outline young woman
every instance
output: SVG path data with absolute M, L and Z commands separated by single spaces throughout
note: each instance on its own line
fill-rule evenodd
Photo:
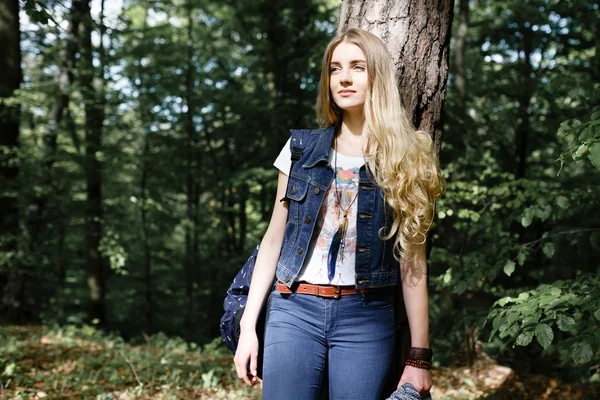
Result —
M 426 234 L 431 227 L 435 200 L 443 193 L 445 183 L 428 134 L 414 129 L 401 104 L 392 61 L 383 42 L 371 33 L 357 29 L 351 29 L 332 39 L 324 54 L 316 113 L 324 128 L 310 132 L 302 157 L 290 171 L 290 142 L 285 145 L 274 165 L 280 169 L 277 196 L 272 217 L 258 254 L 246 308 L 241 321 L 241 334 L 234 360 L 238 376 L 251 386 L 256 380 L 258 345 L 255 327 L 259 312 L 266 298 L 270 295 L 264 346 L 263 399 L 318 399 L 324 376 L 328 376 L 329 399 L 378 399 L 387 394 L 382 392 L 394 352 L 394 314 L 392 302 L 395 285 L 401 284 L 410 329 L 411 345 L 398 387 L 408 381 L 423 395 L 431 388 L 428 313 L 425 249 Z

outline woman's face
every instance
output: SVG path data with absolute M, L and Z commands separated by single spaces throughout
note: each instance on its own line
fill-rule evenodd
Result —
M 357 111 L 361 112 L 366 99 L 368 84 L 368 78 L 366 60 L 363 52 L 357 45 L 349 43 L 342 42 L 334 49 L 330 64 L 330 90 L 334 101 L 341 110 L 352 112 Z

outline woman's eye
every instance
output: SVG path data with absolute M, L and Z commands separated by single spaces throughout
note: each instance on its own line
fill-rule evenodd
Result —
M 357 65 L 353 68 L 357 69 L 357 67 L 359 71 L 365 71 L 365 67 L 361 65 Z M 330 73 L 332 73 L 339 69 L 338 67 L 331 67 L 330 69 Z

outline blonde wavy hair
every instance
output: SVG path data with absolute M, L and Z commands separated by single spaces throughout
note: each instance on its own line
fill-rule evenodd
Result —
M 351 28 L 333 38 L 326 49 L 322 62 L 322 68 L 317 105 L 317 117 L 322 127 L 326 127 L 333 123 L 339 127 L 342 121 L 343 111 L 334 103 L 330 90 L 330 63 L 334 49 L 342 42 L 356 44 L 363 52 L 367 61 L 368 85 L 367 94 L 363 110 L 365 119 L 365 131 L 369 136 L 369 143 L 367 147 L 368 165 L 376 184 L 382 189 L 387 203 L 393 211 L 393 219 L 389 225 L 380 228 L 378 233 L 381 240 L 389 240 L 395 236 L 394 247 L 394 256 L 399 262 L 401 258 L 409 261 L 418 253 L 418 249 L 425 244 L 428 231 L 434 226 L 433 219 L 435 208 L 435 200 L 443 194 L 446 188 L 446 182 L 440 169 L 438 159 L 434 151 L 431 136 L 426 132 L 415 129 L 402 104 L 397 84 L 393 62 L 383 42 L 372 33 L 355 28 Z

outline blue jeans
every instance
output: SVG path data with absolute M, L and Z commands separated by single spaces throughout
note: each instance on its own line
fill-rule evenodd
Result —
M 393 286 L 358 295 L 346 295 L 338 299 L 324 298 L 303 294 L 282 294 L 275 290 L 271 293 L 265 336 L 263 376 L 263 400 L 295 399 L 304 400 L 318 399 L 326 367 L 328 379 L 330 400 L 353 399 L 380 399 L 392 360 L 394 340 Z

